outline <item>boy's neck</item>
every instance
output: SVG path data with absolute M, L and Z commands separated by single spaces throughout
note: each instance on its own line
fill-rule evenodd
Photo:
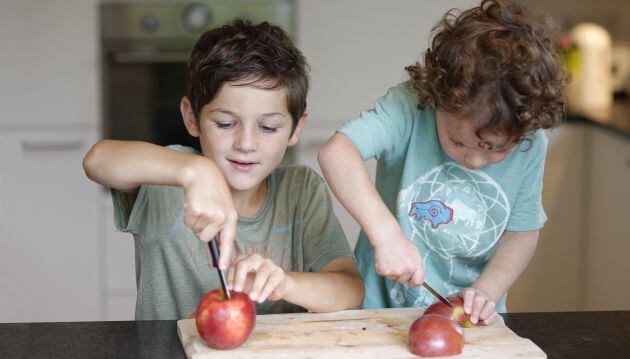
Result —
M 251 217 L 255 216 L 263 205 L 266 195 L 268 178 L 260 183 L 257 187 L 247 191 L 232 191 L 232 196 L 237 212 L 240 216 Z

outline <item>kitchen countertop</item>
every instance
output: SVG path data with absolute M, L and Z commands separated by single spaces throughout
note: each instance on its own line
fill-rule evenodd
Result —
M 589 111 L 573 112 L 568 108 L 567 115 L 567 121 L 570 122 L 583 121 L 614 132 L 624 136 L 630 140 L 630 98 L 626 96 L 627 97 L 620 97 L 615 99 L 611 108 L 603 111 Z
M 176 320 L 158 321 L 84 322 L 38 323 L 0 323 L 0 358 L 123 358 L 186 358 L 176 332 Z M 602 312 L 511 313 L 502 315 L 507 326 L 519 335 L 530 339 L 552 358 L 627 358 L 630 351 L 630 311 L 608 311 Z

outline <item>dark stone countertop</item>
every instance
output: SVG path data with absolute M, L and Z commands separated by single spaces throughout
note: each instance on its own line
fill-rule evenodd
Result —
M 176 332 L 176 321 L 127 321 L 125 322 L 77 322 L 55 323 L 22 323 L 0 324 L 0 358 L 186 358 Z M 610 311 L 605 312 L 510 313 L 502 315 L 507 325 L 520 336 L 530 339 L 546 352 L 549 358 L 630 358 L 630 311 Z
M 630 139 L 630 97 L 616 97 L 611 108 L 603 111 L 587 111 L 575 112 L 568 108 L 567 117 L 567 121 L 572 122 L 581 121 L 589 123 L 601 128 L 609 130 L 626 137 L 628 139 Z

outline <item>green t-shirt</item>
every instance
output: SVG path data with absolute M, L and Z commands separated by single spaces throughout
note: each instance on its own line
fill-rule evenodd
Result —
M 524 141 L 502 162 L 484 167 L 479 170 L 470 170 L 459 164 L 444 151 L 439 142 L 434 108 L 427 108 L 423 111 L 418 109 L 418 94 L 408 81 L 388 90 L 388 94 L 378 100 L 373 110 L 365 111 L 357 118 L 346 124 L 340 131 L 349 137 L 359 150 L 364 160 L 373 157 L 377 159 L 376 188 L 389 209 L 396 217 L 407 238 L 417 246 L 423 258 L 427 282 L 443 294 L 452 294 L 472 284 L 484 269 L 504 231 L 532 231 L 542 227 L 547 218 L 542 207 L 541 191 L 547 140 L 544 131 L 540 130 L 531 134 L 530 141 Z M 366 293 L 364 307 L 371 308 L 390 307 L 427 306 L 436 300 L 424 287 L 413 288 L 377 275 L 375 271 L 373 250 L 364 233 L 361 233 L 355 251 L 358 265 L 364 280 Z M 505 296 L 497 306 L 497 311 L 505 312 Z
M 184 192 L 182 188 L 174 186 L 152 185 L 142 185 L 136 196 L 112 190 L 116 225 L 119 230 L 133 234 L 135 245 L 136 275 L 137 289 L 136 320 L 184 319 L 193 311 L 204 294 L 220 287 L 217 271 L 213 266 L 207 243 L 200 242 L 183 221 Z M 252 217 L 239 216 L 233 258 L 239 254 L 256 252 L 270 259 L 286 271 L 307 272 L 318 272 L 331 261 L 353 255 L 342 229 L 333 211 L 329 192 L 323 179 L 310 168 L 303 166 L 280 166 L 268 178 L 268 187 L 264 202 L 258 213 Z M 305 311 L 304 309 L 283 301 L 267 301 L 257 305 L 257 314 L 263 314 Z M 176 150 L 190 152 L 195 150 L 180 146 L 171 146 Z

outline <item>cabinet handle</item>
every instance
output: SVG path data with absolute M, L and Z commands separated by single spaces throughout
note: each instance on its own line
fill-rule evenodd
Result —
M 61 152 L 77 150 L 83 148 L 83 141 L 77 140 L 69 140 L 67 141 L 21 141 L 23 151 L 28 152 Z

